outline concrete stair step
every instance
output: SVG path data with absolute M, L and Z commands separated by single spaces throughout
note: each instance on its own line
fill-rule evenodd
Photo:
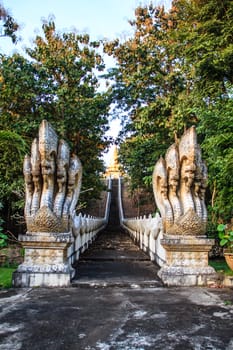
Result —
M 71 284 L 71 287 L 78 288 L 116 288 L 114 287 L 121 288 L 130 288 L 134 289 L 151 288 L 161 288 L 163 287 L 161 282 L 157 280 L 145 281 L 132 280 L 130 281 L 123 281 L 119 280 L 115 279 L 117 280 L 105 281 L 94 280 L 90 281 L 85 281 L 73 280 Z
M 137 285 L 143 287 L 153 287 L 162 286 L 161 282 L 157 276 L 158 266 L 149 260 L 128 259 L 124 259 L 120 260 L 119 258 L 116 260 L 97 260 L 80 260 L 76 268 L 76 274 L 72 282 L 72 286 L 117 286 L 122 287 L 126 286 Z
M 110 213 L 109 222 L 106 228 L 99 235 L 89 248 L 81 255 L 79 260 L 74 265 L 76 272 L 75 276 L 72 282 L 72 287 L 98 287 L 102 288 L 113 287 L 148 288 L 154 288 L 161 287 L 162 283 L 157 276 L 158 266 L 151 262 L 149 258 L 132 240 L 119 226 L 119 216 L 117 204 L 117 187 L 113 180 L 112 201 L 110 208 Z

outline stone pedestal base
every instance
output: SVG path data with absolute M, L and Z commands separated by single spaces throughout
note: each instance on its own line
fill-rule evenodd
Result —
M 73 270 L 69 265 L 67 257 L 67 250 L 73 240 L 71 233 L 48 233 L 41 232 L 37 233 L 28 233 L 25 235 L 20 235 L 19 239 L 25 249 L 25 253 L 24 262 L 21 264 L 13 275 L 13 287 L 37 287 L 41 286 L 46 287 L 65 287 L 70 285 L 70 281 L 72 276 Z
M 160 269 L 158 275 L 166 286 L 201 286 L 208 285 L 209 282 L 216 277 L 216 273 L 214 269 L 208 265 L 208 253 L 214 243 L 214 240 L 204 237 L 182 236 L 176 236 L 164 235 L 164 237 L 161 241 L 162 246 L 166 249 L 166 264 Z

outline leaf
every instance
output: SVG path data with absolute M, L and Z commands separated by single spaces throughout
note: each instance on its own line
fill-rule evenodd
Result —
M 223 246 L 227 244 L 228 242 L 228 240 L 226 239 L 222 239 L 220 242 L 220 246 Z
M 223 224 L 219 224 L 217 227 L 217 230 L 220 232 L 224 232 L 226 227 L 227 226 Z

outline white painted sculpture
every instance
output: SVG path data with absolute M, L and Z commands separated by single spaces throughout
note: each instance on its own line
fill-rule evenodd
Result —
M 81 185 L 82 171 L 82 166 L 80 161 L 76 155 L 70 155 L 69 145 L 63 140 L 58 141 L 57 135 L 49 123 L 44 120 L 41 124 L 39 130 L 39 138 L 33 140 L 31 151 L 31 157 L 26 154 L 24 162 L 24 171 L 26 199 L 25 206 L 25 215 L 27 227 L 27 232 L 60 232 L 64 233 L 72 231 L 73 225 L 73 219 L 75 211 L 75 207 L 79 197 Z
M 181 235 L 200 236 L 205 234 L 207 221 L 207 212 L 204 200 L 205 198 L 205 191 L 207 184 L 207 168 L 201 158 L 201 152 L 200 147 L 197 142 L 197 135 L 194 127 L 190 127 L 181 138 L 179 143 L 173 144 L 167 151 L 165 158 L 160 158 L 155 166 L 153 174 L 153 189 L 156 203 L 162 218 L 164 233 L 171 235 Z
M 68 144 L 63 140 L 59 140 L 51 125 L 44 119 L 39 128 L 39 137 L 32 141 L 31 156 L 25 155 L 23 170 L 25 182 L 25 216 L 27 228 L 26 234 L 19 235 L 19 240 L 25 249 L 24 260 L 13 274 L 13 286 L 18 287 L 36 287 L 40 286 L 59 287 L 69 286 L 75 271 L 72 267 L 72 263 L 79 258 L 80 253 L 87 249 L 94 239 L 99 231 L 104 228 L 108 220 L 108 210 L 103 218 L 95 218 L 87 216 L 77 215 L 75 209 L 81 189 L 82 166 L 80 161 L 76 155 L 71 155 Z M 108 209 L 110 204 L 110 192 L 107 202 Z

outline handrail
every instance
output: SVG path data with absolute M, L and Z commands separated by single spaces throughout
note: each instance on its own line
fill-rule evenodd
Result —
M 108 188 L 107 197 L 105 210 L 105 214 L 104 218 L 106 222 L 107 223 L 109 219 L 110 208 L 111 200 L 111 199 L 112 181 L 111 177 L 109 177 L 108 180 Z
M 163 238 L 162 221 L 160 216 L 157 212 L 154 217 L 150 214 L 147 218 L 145 215 L 142 217 L 128 218 L 124 218 L 124 213 L 122 201 L 122 180 L 123 179 L 119 178 L 118 185 L 118 201 L 120 221 L 121 226 L 128 232 L 136 244 L 144 251 L 149 255 L 151 260 L 156 262 L 159 266 L 163 266 L 166 263 L 165 250 L 159 241 Z
M 72 265 L 75 261 L 79 260 L 80 254 L 84 252 L 93 242 L 99 232 L 103 230 L 106 226 L 108 222 L 110 209 L 111 199 L 111 191 L 108 191 L 107 196 L 105 207 L 105 213 L 104 217 L 95 217 L 88 215 L 89 216 L 80 214 L 74 218 L 74 225 L 73 230 L 74 240 L 71 246 L 69 247 L 68 252 L 69 264 Z M 108 180 L 108 189 L 111 190 L 112 184 L 111 177 Z
M 120 225 L 123 226 L 124 216 L 122 201 L 122 197 L 121 182 L 121 177 L 119 177 L 118 182 L 118 205 L 119 211 Z

